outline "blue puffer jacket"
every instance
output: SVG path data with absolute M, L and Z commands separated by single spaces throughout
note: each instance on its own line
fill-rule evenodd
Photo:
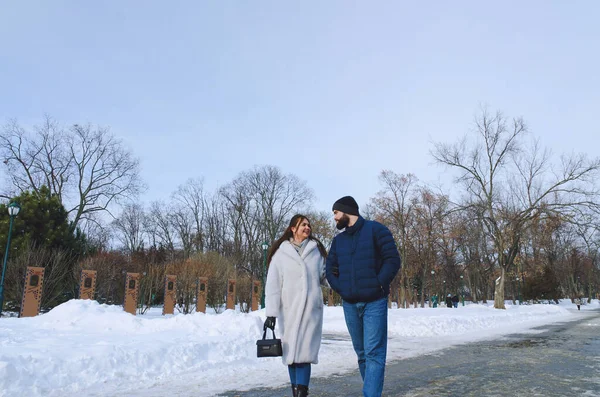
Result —
M 331 287 L 346 301 L 350 303 L 363 302 L 371 302 L 388 296 L 390 284 L 400 268 L 401 262 L 398 250 L 392 235 L 388 228 L 378 222 L 366 220 L 360 216 L 355 224 L 336 236 L 333 241 L 327 257 L 326 268 L 326 276 Z M 340 272 L 338 276 L 334 275 L 336 269 Z

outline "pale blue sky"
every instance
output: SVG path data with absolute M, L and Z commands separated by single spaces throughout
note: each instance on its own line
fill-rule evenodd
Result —
M 383 169 L 416 174 L 422 181 L 450 183 L 450 176 L 432 163 L 429 153 L 431 140 L 454 141 L 469 130 L 480 103 L 526 119 L 532 132 L 555 151 L 584 151 L 594 156 L 600 155 L 597 115 L 600 103 L 600 1 L 433 1 L 429 2 L 277 1 L 202 2 L 198 1 L 0 1 L 0 123 L 15 117 L 23 126 L 40 122 L 45 112 L 66 125 L 89 122 L 110 127 L 142 161 L 143 177 L 149 188 L 144 201 L 164 199 L 189 177 L 203 176 L 210 192 L 256 164 L 272 164 L 305 180 L 316 193 L 318 210 L 330 210 L 332 202 L 344 195 L 353 194 L 362 207 L 379 189 L 378 174 Z

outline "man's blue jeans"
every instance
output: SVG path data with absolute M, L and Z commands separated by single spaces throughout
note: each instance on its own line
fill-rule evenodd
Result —
M 368 397 L 380 397 L 383 389 L 387 347 L 387 322 L 388 316 L 387 297 L 376 301 L 367 303 L 351 303 L 343 302 L 345 320 L 352 340 L 353 346 L 358 358 L 358 363 L 363 382 L 363 396 Z

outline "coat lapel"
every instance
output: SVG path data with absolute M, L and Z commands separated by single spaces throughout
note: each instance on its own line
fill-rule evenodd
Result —
M 305 265 L 304 259 L 311 253 L 311 251 L 317 248 L 317 244 L 314 240 L 310 240 L 307 244 L 303 252 L 301 257 L 296 250 L 288 240 L 281 244 L 280 250 L 281 248 L 285 254 L 291 258 L 296 262 L 301 265 Z

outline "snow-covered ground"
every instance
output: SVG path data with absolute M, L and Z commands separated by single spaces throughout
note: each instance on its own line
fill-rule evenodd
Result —
M 278 358 L 256 359 L 256 340 L 262 337 L 264 310 L 246 314 L 228 310 L 220 314 L 161 315 L 161 308 L 152 309 L 144 316 L 133 316 L 124 312 L 121 306 L 101 305 L 94 301 L 71 300 L 46 313 L 33 318 L 16 318 L 4 317 L 0 319 L 0 396 L 74 396 L 78 395 L 99 396 L 141 395 L 148 396 L 213 396 L 227 390 L 288 384 L 287 370 Z M 497 339 L 507 334 L 530 331 L 532 327 L 573 320 L 583 315 L 583 311 L 600 308 L 598 301 L 583 306 L 580 313 L 568 299 L 557 305 L 544 304 L 515 306 L 507 303 L 507 310 L 495 310 L 491 305 L 469 304 L 454 309 L 444 308 L 390 309 L 389 314 L 389 333 L 388 360 L 400 359 L 430 353 L 454 345 L 487 339 Z M 325 307 L 324 338 L 320 353 L 320 363 L 313 366 L 313 378 L 356 370 L 356 358 L 349 340 L 341 307 Z

